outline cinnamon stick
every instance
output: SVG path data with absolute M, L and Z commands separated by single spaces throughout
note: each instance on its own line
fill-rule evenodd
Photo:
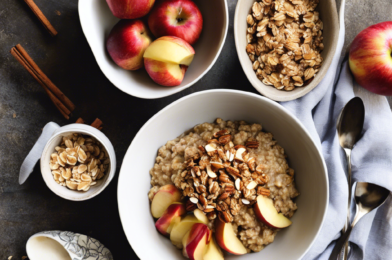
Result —
M 93 127 L 97 128 L 98 130 L 102 130 L 103 128 L 101 125 L 103 124 L 101 120 L 98 118 L 94 119 L 96 120 L 90 125 Z
M 33 0 L 24 0 L 30 8 L 40 21 L 48 32 L 52 35 L 50 36 L 55 36 L 57 35 L 57 31 L 54 28 L 49 21 L 38 7 L 34 2 Z
M 75 123 L 77 123 L 84 124 L 84 120 L 82 118 L 78 118 Z
M 26 70 L 33 76 L 44 89 L 54 104 L 65 118 L 69 120 L 69 114 L 72 112 L 66 107 L 65 107 L 63 103 L 51 92 L 43 81 L 38 76 L 35 72 L 33 68 L 27 62 L 23 57 L 16 49 L 17 48 L 12 48 L 11 50 L 11 54 L 19 61 L 21 65 L 23 65 Z
M 27 53 L 23 47 L 19 44 L 11 49 L 11 53 L 24 67 L 40 84 L 44 89 L 51 99 L 52 101 L 63 115 L 64 117 L 68 119 L 71 112 L 75 109 L 75 105 L 58 89 L 42 71 L 38 66 Z
M 62 91 L 57 88 L 53 83 L 42 71 L 38 66 L 28 54 L 24 48 L 19 44 L 18 45 L 17 43 L 16 48 L 22 55 L 35 71 L 37 72 L 38 76 L 42 78 L 42 81 L 44 81 L 49 89 L 53 92 L 53 94 L 57 96 L 71 112 L 75 109 L 75 105 L 62 93 Z

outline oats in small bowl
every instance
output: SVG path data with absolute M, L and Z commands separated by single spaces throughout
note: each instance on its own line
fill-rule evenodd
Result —
M 234 20 L 234 36 L 237 53 L 242 67 L 248 79 L 255 89 L 265 96 L 276 101 L 287 101 L 296 99 L 305 95 L 318 85 L 327 73 L 336 52 L 339 36 L 339 20 L 335 0 L 238 0 Z
M 110 161 L 109 156 L 102 144 L 92 137 L 76 133 L 75 133 L 62 136 L 62 141 L 59 145 L 55 147 L 55 152 L 51 154 L 51 160 L 49 165 L 52 171 L 53 178 L 59 185 L 64 186 L 72 190 L 83 191 L 88 191 L 90 187 L 96 185 L 98 180 L 102 179 L 109 166 Z
M 72 124 L 59 128 L 48 142 L 45 147 L 41 157 L 41 173 L 48 187 L 56 194 L 66 199 L 78 201 L 89 199 L 99 194 L 110 182 L 114 176 L 116 167 L 116 161 L 114 149 L 110 141 L 102 132 L 95 128 L 88 125 L 80 124 Z

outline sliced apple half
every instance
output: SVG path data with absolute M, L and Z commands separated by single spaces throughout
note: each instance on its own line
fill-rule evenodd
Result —
M 164 212 L 169 206 L 170 205 L 175 202 L 180 202 L 181 198 L 181 193 L 174 185 L 170 184 L 167 185 L 163 186 L 162 186 L 154 196 L 151 205 L 151 211 L 154 218 L 160 218 L 163 214 Z
M 189 66 L 193 59 L 195 52 L 192 46 L 183 40 L 179 38 L 172 36 L 165 36 L 160 38 L 159 38 L 149 45 L 144 54 L 144 58 L 149 58 L 154 60 L 161 61 L 167 63 L 179 64 Z
M 214 237 L 211 238 L 209 245 L 208 243 L 207 248 L 203 258 L 203 260 L 224 260 L 224 256 L 222 251 L 218 245 L 217 244 Z
M 193 225 L 197 223 L 201 223 L 202 222 L 195 217 L 196 216 L 191 215 L 187 215 L 179 222 L 174 225 L 170 233 L 170 239 L 173 245 L 174 245 L 179 248 L 182 248 L 182 241 L 186 233 L 191 229 Z
M 181 203 L 175 202 L 169 206 L 163 214 L 158 220 L 155 224 L 156 228 L 161 234 L 166 236 L 169 235 L 172 228 L 174 224 L 171 223 L 176 223 L 180 221 L 182 214 L 183 216 L 186 212 L 185 206 Z
M 200 223 L 195 223 L 191 228 L 185 235 L 182 240 L 183 248 L 183 255 L 193 260 L 202 260 L 207 248 L 207 244 L 209 243 L 211 237 L 210 234 L 211 232 L 207 226 L 207 225 Z
M 278 213 L 273 203 L 272 199 L 269 198 L 261 195 L 260 194 L 257 198 L 257 202 L 254 206 L 254 211 L 258 219 L 267 225 L 267 226 L 275 228 L 284 228 L 289 226 L 293 223 L 281 213 Z
M 235 234 L 231 223 L 226 223 L 217 218 L 215 222 L 215 237 L 217 242 L 219 246 L 228 252 L 237 255 L 242 255 L 247 253 L 247 250 Z

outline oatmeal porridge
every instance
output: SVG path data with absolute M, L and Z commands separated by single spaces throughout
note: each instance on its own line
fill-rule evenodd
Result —
M 212 232 L 216 231 L 216 221 L 230 223 L 235 234 L 249 253 L 261 251 L 265 246 L 273 242 L 279 229 L 259 220 L 255 207 L 258 202 L 258 195 L 269 199 L 277 212 L 282 214 L 289 220 L 298 208 L 293 199 L 299 195 L 294 183 L 294 170 L 289 167 L 284 150 L 274 139 L 272 134 L 262 131 L 261 124 L 249 124 L 243 121 L 225 121 L 219 118 L 213 123 L 203 123 L 186 132 L 173 140 L 169 141 L 159 149 L 154 166 L 150 171 L 152 187 L 148 195 L 151 202 L 161 188 L 170 185 L 178 189 L 181 199 L 187 212 L 198 210 L 206 215 L 206 224 Z

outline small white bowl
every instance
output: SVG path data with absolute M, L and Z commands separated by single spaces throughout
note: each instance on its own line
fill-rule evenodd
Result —
M 183 90 L 193 85 L 209 71 L 217 59 L 222 49 L 226 38 L 229 22 L 228 8 L 226 0 L 215 0 L 211 1 L 199 0 L 193 0 L 201 11 L 203 18 L 203 29 L 199 39 L 193 46 L 196 53 L 193 60 L 186 73 L 183 81 L 179 86 L 173 87 L 163 87 L 152 81 L 145 70 L 129 71 L 122 69 L 113 62 L 107 52 L 105 45 L 106 39 L 113 26 L 119 21 L 111 12 L 105 0 L 84 0 L 79 2 L 79 13 L 81 25 L 84 33 L 99 66 L 101 70 L 105 75 L 117 88 L 130 95 L 141 98 L 148 99 L 154 99 L 168 96 Z
M 43 151 L 40 162 L 41 173 L 46 184 L 55 194 L 65 199 L 76 201 L 81 201 L 90 199 L 96 196 L 105 189 L 114 177 L 116 169 L 116 158 L 113 146 L 109 139 L 99 130 L 89 125 L 75 123 L 61 127 L 55 131 L 53 135 L 46 145 Z M 97 180 L 97 184 L 93 186 L 92 185 L 88 191 L 75 191 L 59 185 L 54 179 L 49 166 L 51 154 L 55 152 L 55 147 L 61 143 L 62 137 L 73 133 L 77 133 L 94 137 L 101 143 L 108 153 L 110 161 L 109 168 L 105 175 L 101 180 Z
M 327 169 L 319 147 L 314 142 L 306 129 L 296 118 L 280 105 L 262 96 L 246 92 L 220 89 L 216 90 L 198 92 L 184 97 L 167 106 L 153 117 L 141 128 L 132 142 L 124 158 L 119 177 L 118 188 L 118 199 L 119 211 L 124 231 L 133 249 L 140 259 L 158 259 L 162 260 L 185 259 L 179 250 L 174 247 L 171 242 L 156 231 L 147 194 L 151 187 L 149 171 L 154 165 L 158 149 L 168 141 L 173 139 L 198 124 L 206 122 L 212 122 L 219 117 L 225 120 L 244 120 L 251 123 L 260 123 L 265 131 L 272 133 L 279 144 L 285 149 L 290 165 L 296 172 L 296 185 L 301 195 L 295 200 L 298 206 L 298 210 L 292 219 L 293 223 L 290 227 L 280 231 L 275 238 L 275 241 L 260 252 L 242 256 L 226 255 L 225 260 L 237 259 L 242 260 L 271 259 L 301 259 L 314 242 L 322 226 L 328 206 L 328 180 Z
M 246 52 L 246 48 L 247 42 L 246 37 L 247 25 L 246 18 L 250 11 L 255 0 L 238 0 L 235 13 L 234 22 L 234 34 L 237 53 L 242 67 L 248 79 L 255 89 L 263 95 L 273 100 L 280 101 L 290 101 L 302 97 L 316 87 L 324 77 L 330 66 L 336 50 L 339 34 L 339 22 L 335 0 L 324 0 L 320 1 L 317 10 L 320 14 L 320 18 L 323 22 L 324 27 L 323 32 L 323 38 L 324 50 L 320 53 L 324 60 L 319 71 L 315 77 L 307 86 L 296 88 L 291 91 L 278 90 L 272 86 L 265 85 L 258 79 L 252 67 L 252 63 Z
M 26 251 L 30 260 L 82 260 L 86 259 L 103 260 L 114 260 L 110 250 L 97 240 L 88 236 L 67 231 L 56 231 L 46 231 L 40 232 L 30 237 L 26 244 Z

